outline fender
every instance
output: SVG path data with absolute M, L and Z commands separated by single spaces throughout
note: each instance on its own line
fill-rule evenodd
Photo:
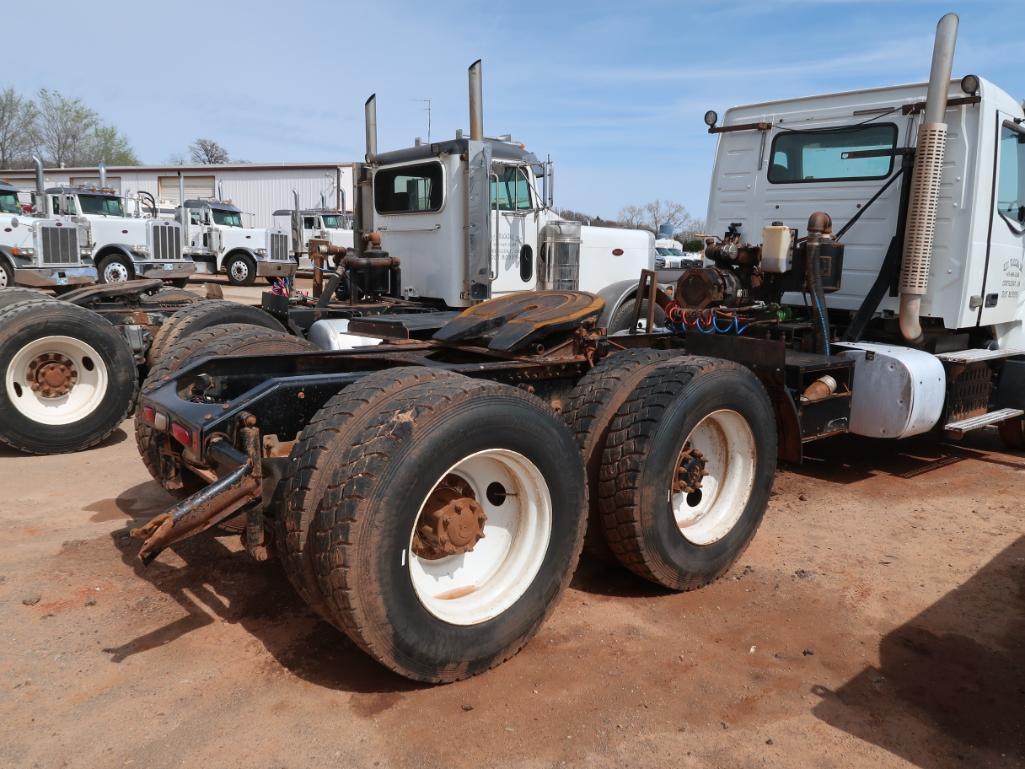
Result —
M 134 263 L 144 257 L 135 254 L 128 245 L 117 243 L 105 243 L 94 248 L 92 259 L 95 264 L 111 253 L 115 252 L 126 257 Z
M 635 296 L 638 285 L 638 279 L 618 281 L 607 286 L 598 291 L 598 296 L 604 300 L 605 305 L 598 319 L 598 326 L 607 326 L 615 312 L 622 304 Z

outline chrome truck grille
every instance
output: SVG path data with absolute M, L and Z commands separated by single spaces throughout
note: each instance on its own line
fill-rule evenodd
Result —
M 271 260 L 285 261 L 290 259 L 290 255 L 288 249 L 288 236 L 283 233 L 270 232 L 269 235 L 269 248 L 268 252 Z
M 40 259 L 42 265 L 77 265 L 80 260 L 80 249 L 78 228 L 74 226 L 41 225 L 39 229 Z
M 175 260 L 183 258 L 181 238 L 181 230 L 178 224 L 151 222 L 152 256 L 153 260 Z
M 538 275 L 539 289 L 577 291 L 579 284 L 579 276 L 581 241 L 581 228 L 578 223 L 559 221 L 544 225 L 541 236 L 541 252 L 538 267 Z

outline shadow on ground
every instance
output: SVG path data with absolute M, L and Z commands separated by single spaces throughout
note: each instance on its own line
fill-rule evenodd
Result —
M 241 549 L 237 537 L 213 529 L 169 548 L 177 558 L 162 557 L 147 567 L 137 557 L 141 542 L 131 537 L 129 531 L 167 509 L 172 500 L 154 481 L 134 486 L 116 499 L 95 503 L 89 508 L 105 515 L 114 507 L 128 519 L 124 527 L 111 532 L 111 538 L 124 563 L 133 569 L 134 573 L 176 601 L 187 614 L 115 647 L 103 649 L 113 663 L 176 641 L 195 630 L 219 621 L 239 625 L 259 641 L 280 664 L 297 676 L 321 687 L 356 692 L 399 692 L 418 687 L 368 659 L 342 632 L 318 618 L 293 591 L 276 560 L 259 564 Z
M 880 668 L 868 667 L 834 692 L 820 687 L 815 691 L 822 699 L 813 711 L 818 718 L 863 740 L 873 743 L 924 769 L 958 766 L 1021 766 L 1025 759 L 1025 537 L 1021 537 L 962 585 L 905 624 L 885 636 L 880 643 Z M 909 739 L 912 734 L 925 735 L 925 739 Z

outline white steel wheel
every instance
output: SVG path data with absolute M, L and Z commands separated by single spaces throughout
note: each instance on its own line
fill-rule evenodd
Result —
M 128 269 L 121 261 L 115 259 L 108 262 L 103 269 L 103 282 L 110 284 L 114 284 L 127 282 L 130 277 Z
M 752 495 L 757 457 L 755 437 L 747 420 L 734 410 L 718 410 L 707 415 L 693 429 L 687 438 L 677 463 L 679 483 L 670 490 L 670 502 L 676 523 L 682 535 L 690 542 L 697 545 L 709 545 L 718 541 L 730 532 L 740 519 Z
M 69 336 L 48 336 L 29 342 L 14 355 L 4 374 L 6 392 L 9 400 L 20 414 L 36 423 L 54 426 L 71 424 L 86 417 L 98 408 L 107 393 L 109 377 L 106 365 L 97 351 L 86 342 Z
M 0 264 L 0 288 L 6 288 L 10 285 L 9 281 L 8 272 L 5 265 Z
M 410 539 L 407 560 L 412 584 L 419 601 L 434 616 L 453 625 L 477 625 L 503 613 L 525 594 L 543 564 L 552 532 L 552 502 L 547 483 L 538 468 L 522 454 L 504 449 L 491 449 L 472 454 L 454 465 L 436 482 L 420 508 Z
M 249 278 L 250 272 L 249 267 L 244 259 L 234 259 L 229 266 L 229 275 L 236 283 L 243 283 Z

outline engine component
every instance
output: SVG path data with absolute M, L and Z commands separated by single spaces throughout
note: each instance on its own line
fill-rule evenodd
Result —
M 796 240 L 795 231 L 779 222 L 763 227 L 762 235 L 761 268 L 764 272 L 781 274 L 788 271 L 792 268 L 793 254 L 793 244 Z
M 703 309 L 713 306 L 737 306 L 746 293 L 738 277 L 734 272 L 716 267 L 703 267 L 687 269 L 678 279 L 675 294 L 677 302 L 687 309 Z

